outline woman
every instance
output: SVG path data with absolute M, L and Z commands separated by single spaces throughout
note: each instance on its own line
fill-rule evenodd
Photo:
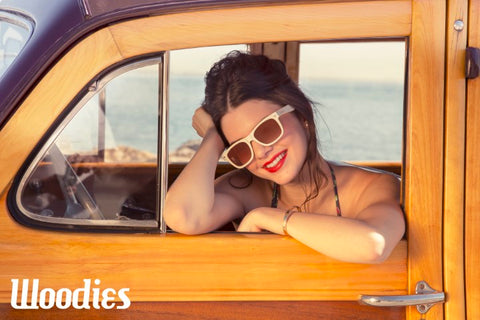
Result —
M 308 246 L 324 254 L 344 261 L 364 263 L 375 263 L 385 260 L 403 236 L 405 225 L 399 200 L 400 180 L 393 175 L 339 163 L 328 162 L 318 153 L 316 133 L 312 104 L 287 74 L 283 62 L 258 55 L 252 55 L 235 51 L 216 63 L 206 75 L 205 101 L 193 116 L 193 126 L 203 139 L 198 151 L 171 187 L 166 197 L 165 212 L 166 223 L 174 230 L 188 234 L 199 234 L 214 230 L 235 219 L 242 219 L 237 231 L 252 232 L 266 230 L 279 234 L 289 235 Z M 216 165 L 222 154 L 237 169 L 214 180 Z

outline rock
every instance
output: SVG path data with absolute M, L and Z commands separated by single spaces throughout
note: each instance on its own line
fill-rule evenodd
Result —
M 154 154 L 147 151 L 136 149 L 132 147 L 126 146 L 118 146 L 117 148 L 111 149 L 105 149 L 104 154 L 105 152 L 105 161 L 108 162 L 155 162 L 157 159 L 157 155 Z
M 169 162 L 186 162 L 190 161 L 193 156 L 199 148 L 199 147 L 201 143 L 201 139 L 196 139 L 198 140 L 190 140 L 185 142 L 179 147 L 175 150 L 170 153 L 169 156 Z

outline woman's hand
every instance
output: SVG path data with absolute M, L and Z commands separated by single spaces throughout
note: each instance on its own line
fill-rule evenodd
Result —
M 192 118 L 192 126 L 196 131 L 199 136 L 203 138 L 209 130 L 215 130 L 216 132 L 215 126 L 210 115 L 207 113 L 203 107 L 200 107 L 196 109 Z
M 282 224 L 284 211 L 274 208 L 265 207 L 261 207 L 252 210 L 247 214 L 245 216 L 241 222 L 237 230 L 239 232 L 260 232 L 266 230 L 275 233 L 279 234 L 283 234 Z
M 240 224 L 237 229 L 237 232 L 260 232 L 264 229 L 260 227 L 258 219 L 259 214 L 256 214 L 257 210 L 252 210 L 243 218 Z

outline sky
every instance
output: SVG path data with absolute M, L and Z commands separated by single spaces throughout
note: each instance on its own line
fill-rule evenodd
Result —
M 391 82 L 403 82 L 405 61 L 405 41 L 381 41 L 379 42 L 345 42 L 305 43 L 300 45 L 300 78 L 310 79 L 355 80 Z M 235 49 L 246 50 L 246 45 L 238 45 L 234 46 L 224 46 L 171 51 L 171 59 L 170 70 L 178 75 L 197 75 L 201 77 L 209 70 L 213 63 L 230 51 Z

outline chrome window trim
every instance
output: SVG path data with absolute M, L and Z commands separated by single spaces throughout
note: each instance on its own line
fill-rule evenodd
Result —
M 85 0 L 81 0 L 81 8 L 83 9 L 84 15 L 86 18 L 90 18 L 92 15 L 90 7 L 87 1 Z
M 157 186 L 161 186 L 157 190 L 157 213 L 159 213 L 160 231 L 162 233 L 166 233 L 167 228 L 164 217 L 164 201 L 166 197 L 168 186 L 168 138 L 168 129 L 169 117 L 168 108 L 169 104 L 168 95 L 170 56 L 167 50 L 163 55 L 163 63 L 161 64 L 160 77 L 159 107 L 160 109 L 158 113 L 160 118 L 158 128 L 159 132 L 157 136 L 163 138 L 158 140 L 158 145 L 157 150 L 159 153 L 157 157 L 158 162 L 157 179 Z
M 33 33 L 34 26 L 32 22 L 23 16 L 8 11 L 0 10 L 0 19 L 1 21 L 5 21 L 12 24 L 23 28 L 28 30 L 30 33 L 28 38 L 30 38 L 32 33 Z
M 18 13 L 11 11 L 0 10 L 0 22 L 3 21 L 15 26 L 25 29 L 28 33 L 26 37 L 24 44 L 23 42 L 21 49 L 17 53 L 10 64 L 6 66 L 5 70 L 0 73 L 0 79 L 7 72 L 10 67 L 15 61 L 18 56 L 24 49 L 31 38 L 34 30 L 34 25 L 33 21 L 22 15 Z
M 160 56 L 152 57 L 126 64 L 112 70 L 107 73 L 92 80 L 88 86 L 88 91 L 75 105 L 44 142 L 42 146 L 31 161 L 28 167 L 24 172 L 16 189 L 15 200 L 15 204 L 20 212 L 18 212 L 32 220 L 50 224 L 54 227 L 60 225 L 70 226 L 74 228 L 77 226 L 110 227 L 123 227 L 154 228 L 164 225 L 162 211 L 157 212 L 156 220 L 97 220 L 77 219 L 58 217 L 44 217 L 29 211 L 22 205 L 21 196 L 28 179 L 39 162 L 67 125 L 92 97 L 99 92 L 113 79 L 125 73 L 145 66 L 158 65 L 161 73 L 164 73 L 163 52 Z M 157 135 L 161 149 L 162 155 L 168 154 L 166 144 L 166 135 L 159 139 Z M 161 166 L 157 170 L 157 174 L 163 175 L 165 171 L 164 167 L 166 166 L 165 155 L 162 159 L 158 159 L 157 164 Z M 160 185 L 162 196 L 159 207 L 163 209 L 163 201 L 168 179 L 164 176 L 164 182 Z M 159 80 L 159 90 L 163 86 L 162 81 L 164 80 L 162 76 Z M 164 134 L 166 125 L 162 125 L 162 129 L 157 132 Z M 159 100 L 163 101 L 163 96 L 165 93 L 160 92 Z M 158 106 L 163 109 L 162 113 L 167 113 L 163 104 Z

